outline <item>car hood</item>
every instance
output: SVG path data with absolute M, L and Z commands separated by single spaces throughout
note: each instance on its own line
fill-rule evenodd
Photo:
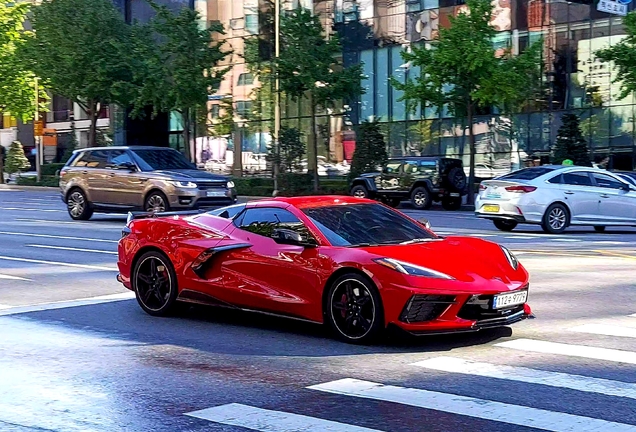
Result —
M 185 169 L 181 170 L 161 170 L 153 171 L 153 174 L 179 181 L 181 180 L 188 181 L 195 179 L 199 180 L 210 181 L 226 181 L 229 179 L 225 176 L 217 175 L 204 171 L 193 169 Z
M 381 257 L 392 258 L 404 262 L 428 268 L 448 275 L 459 281 L 468 282 L 485 281 L 495 281 L 509 285 L 515 285 L 526 280 L 528 275 L 521 265 L 516 271 L 511 265 L 498 244 L 479 239 L 466 237 L 448 237 L 428 242 L 409 245 L 400 245 L 380 246 L 364 248 L 368 253 Z

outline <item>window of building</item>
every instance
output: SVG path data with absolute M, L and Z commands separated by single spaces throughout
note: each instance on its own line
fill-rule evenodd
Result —
M 237 86 L 238 85 L 239 86 L 252 85 L 254 80 L 253 75 L 250 73 L 243 73 L 239 75 Z
M 236 110 L 239 116 L 243 118 L 247 118 L 249 115 L 251 111 L 251 106 L 252 102 L 250 101 L 237 101 L 236 104 Z
M 216 104 L 214 105 L 212 105 L 210 109 L 210 114 L 211 118 L 216 119 L 218 119 L 220 116 L 220 105 Z
M 245 17 L 245 31 L 250 34 L 254 35 L 258 34 L 259 29 L 258 16 L 257 14 L 246 14 Z

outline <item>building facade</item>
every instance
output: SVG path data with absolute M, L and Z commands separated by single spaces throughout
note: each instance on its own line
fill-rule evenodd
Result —
M 636 160 L 635 132 L 636 128 L 635 101 L 633 97 L 620 98 L 620 83 L 614 82 L 616 72 L 612 65 L 600 61 L 594 54 L 600 49 L 616 43 L 625 37 L 621 14 L 634 9 L 633 1 L 579 0 L 493 0 L 492 24 L 498 32 L 494 45 L 517 53 L 536 41 L 543 39 L 544 80 L 547 90 L 543 100 L 533 103 L 534 109 L 508 117 L 501 116 L 494 110 L 485 110 L 477 117 L 473 126 L 477 139 L 477 162 L 482 169 L 499 172 L 527 165 L 547 162 L 564 114 L 571 113 L 578 115 L 594 161 L 610 168 L 633 170 Z M 465 121 L 428 109 L 408 112 L 399 92 L 390 85 L 391 76 L 401 81 L 417 76 L 418 71 L 402 60 L 401 51 L 436 38 L 440 29 L 450 25 L 448 20 L 466 7 L 463 0 L 292 0 L 281 2 L 284 9 L 300 6 L 310 8 L 320 16 L 328 35 L 338 33 L 342 42 L 342 55 L 345 64 L 362 63 L 365 77 L 363 84 L 366 92 L 343 113 L 322 113 L 318 122 L 320 135 L 319 152 L 326 159 L 336 163 L 351 157 L 346 145 L 354 139 L 356 126 L 366 119 L 376 118 L 381 122 L 391 155 L 433 155 L 459 157 L 468 162 L 468 142 Z M 207 22 L 221 21 L 226 27 L 225 41 L 234 53 L 228 64 L 231 68 L 219 92 L 219 98 L 231 97 L 238 112 L 252 103 L 258 82 L 249 76 L 249 68 L 242 57 L 245 40 L 271 31 L 262 11 L 272 6 L 268 0 L 207 0 Z M 270 142 L 271 118 L 252 120 L 247 115 L 239 119 L 246 131 L 242 139 L 243 151 L 257 155 L 265 152 L 266 143 Z M 284 101 L 282 125 L 301 128 L 306 137 L 309 127 L 308 108 L 303 104 Z M 210 103 L 213 114 L 219 112 L 218 101 Z

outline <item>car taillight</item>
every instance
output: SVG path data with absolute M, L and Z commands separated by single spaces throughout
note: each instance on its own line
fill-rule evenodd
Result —
M 537 187 L 531 186 L 509 186 L 505 188 L 507 192 L 518 193 L 529 193 L 534 191 L 538 188 Z
M 480 184 L 479 186 L 479 190 L 481 191 L 485 191 L 487 188 L 487 186 L 483 184 Z

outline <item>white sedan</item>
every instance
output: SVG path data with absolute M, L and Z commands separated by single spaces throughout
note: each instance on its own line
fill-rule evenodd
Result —
M 603 232 L 606 226 L 636 226 L 636 187 L 610 172 L 594 168 L 571 166 L 538 166 L 519 170 L 494 179 L 481 182 L 475 205 L 475 212 L 478 217 L 492 220 L 497 228 L 503 231 L 511 231 L 520 223 L 541 225 L 544 231 L 553 234 L 562 233 L 570 225 L 593 226 L 597 232 Z

